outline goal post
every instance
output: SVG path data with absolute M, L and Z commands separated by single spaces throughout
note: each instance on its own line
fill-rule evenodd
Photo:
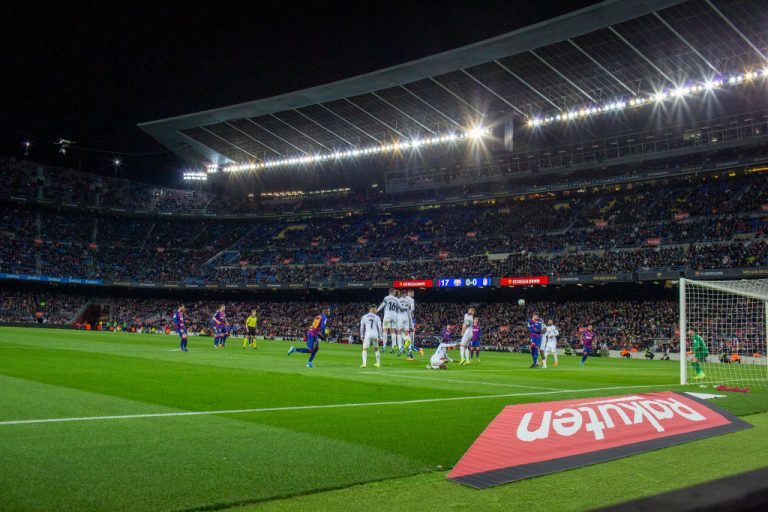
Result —
M 697 383 L 712 385 L 738 385 L 757 388 L 768 388 L 768 341 L 766 337 L 768 330 L 768 279 L 717 281 L 699 281 L 682 278 L 679 282 L 679 322 L 680 384 Z

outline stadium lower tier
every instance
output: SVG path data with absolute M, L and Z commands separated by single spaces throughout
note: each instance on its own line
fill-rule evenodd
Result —
M 482 331 L 482 346 L 516 350 L 524 349 L 530 342 L 526 321 L 535 311 L 545 320 L 552 319 L 559 328 L 561 346 L 580 346 L 579 331 L 592 323 L 597 334 L 596 346 L 611 349 L 655 347 L 659 350 L 675 351 L 677 344 L 675 329 L 678 316 L 677 302 L 664 298 L 641 300 L 532 300 L 520 307 L 516 301 L 475 303 L 422 300 L 417 292 L 414 316 L 418 342 L 428 345 L 438 342 L 445 327 L 449 325 L 454 337 L 460 336 L 462 318 L 470 306 L 475 307 Z M 43 290 L 39 291 L 7 291 L 0 294 L 0 322 L 84 328 L 87 323 L 92 331 L 100 327 L 105 330 L 173 333 L 172 317 L 181 300 L 158 298 L 102 298 Z M 190 333 L 208 335 L 212 316 L 220 304 L 225 304 L 228 321 L 236 328 L 236 333 L 243 335 L 246 317 L 255 309 L 257 313 L 259 334 L 301 339 L 325 302 L 299 300 L 291 301 L 249 301 L 189 300 L 184 302 L 187 313 L 187 327 Z M 359 336 L 360 317 L 367 312 L 368 303 L 380 303 L 384 295 L 375 290 L 367 301 L 342 302 L 330 303 L 329 337 L 341 341 Z M 724 343 L 729 343 L 732 333 L 722 333 Z

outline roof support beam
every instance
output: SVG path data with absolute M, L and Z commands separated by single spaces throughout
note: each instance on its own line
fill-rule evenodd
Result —
M 465 69 L 461 69 L 460 71 L 500 100 L 520 114 L 525 116 L 527 115 L 523 112 L 513 104 L 472 75 L 467 71 Z
M 328 147 L 321 142 L 312 137 L 305 133 L 286 121 L 278 117 L 274 114 L 269 114 L 270 116 L 283 124 L 301 135 L 302 136 L 314 142 L 327 150 L 332 150 Z
M 615 81 L 630 93 L 630 94 L 634 95 L 638 92 L 633 90 L 600 63 L 587 52 L 579 46 L 572 40 L 568 39 L 567 41 L 575 48 L 586 57 L 607 75 L 611 77 Z
M 233 125 L 229 121 L 225 121 L 225 125 L 226 124 L 235 130 L 249 138 L 255 142 L 276 153 L 281 156 L 283 156 L 283 154 L 265 143 L 249 134 Z
M 344 98 L 345 101 L 356 108 L 376 121 L 399 135 L 403 138 L 408 138 L 405 134 L 401 132 L 394 127 L 379 118 L 361 107 L 352 101 L 348 98 Z
M 337 138 L 345 142 L 353 147 L 356 145 L 345 138 L 331 130 L 315 120 L 311 118 L 297 109 L 292 110 L 306 119 L 332 135 Z
M 403 85 L 399 85 L 400 89 L 401 88 L 414 97 L 419 101 L 427 106 L 452 123 L 456 126 L 462 128 L 461 124 L 456 121 L 452 118 L 422 98 L 418 95 L 407 88 Z
M 411 120 L 431 133 L 436 133 L 427 126 L 394 105 L 390 102 L 385 99 L 375 92 L 371 92 L 371 94 L 398 112 Z
M 705 0 L 705 1 L 713 11 L 731 27 L 752 49 L 764 60 L 768 59 L 758 47 L 740 30 L 713 4 L 711 0 Z
M 684 44 L 692 51 L 712 70 L 716 73 L 719 72 L 717 68 L 704 57 L 695 47 L 676 30 L 665 20 L 661 16 L 658 12 L 651 13 Z
M 260 160 L 260 158 L 247 151 L 228 140 L 222 137 L 203 126 L 199 128 L 219 139 L 226 144 L 233 147 L 239 151 L 248 155 L 255 159 Z
M 304 154 L 307 154 L 307 152 L 294 144 L 287 140 L 265 127 L 249 118 L 244 119 L 249 122 L 255 126 L 263 130 L 294 148 Z
M 545 101 L 554 107 L 556 109 L 561 111 L 562 107 L 557 105 L 537 89 L 526 81 L 516 73 L 509 68 L 498 60 L 492 61 L 503 69 L 514 78 L 518 81 L 524 85 Z
M 331 114 L 361 133 L 362 133 L 371 139 L 379 143 L 380 141 L 375 137 L 366 131 L 362 129 L 355 124 L 351 122 L 322 104 L 317 104 L 322 108 Z
M 450 94 L 455 98 L 468 107 L 477 113 L 482 117 L 485 117 L 485 114 L 480 111 L 445 86 L 439 82 L 433 77 L 429 77 L 430 82 L 431 81 Z
M 537 54 L 532 50 L 529 50 L 529 54 L 530 53 L 546 66 L 569 84 L 575 89 L 579 91 L 583 95 L 593 102 L 597 101 L 596 99 L 557 69 Z
M 667 75 L 647 57 L 641 52 L 618 32 L 613 26 L 606 27 L 619 38 L 623 42 L 628 46 L 637 54 L 647 63 L 668 81 L 669 84 L 673 84 L 676 82 Z

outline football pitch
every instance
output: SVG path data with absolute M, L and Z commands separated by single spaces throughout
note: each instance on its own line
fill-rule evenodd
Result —
M 582 510 L 658 493 L 762 467 L 768 458 L 768 392 L 730 393 L 713 403 L 755 425 L 752 429 L 480 491 L 444 480 L 447 471 L 506 404 L 680 389 L 678 362 L 591 358 L 583 368 L 578 357 L 561 356 L 558 368 L 529 369 L 529 355 L 483 352 L 479 363 L 440 371 L 425 370 L 426 357 L 410 361 L 385 353 L 380 367 L 360 368 L 360 346 L 322 345 L 313 369 L 305 368 L 306 354 L 286 355 L 289 342 L 259 341 L 258 350 L 242 349 L 242 339 L 230 339 L 225 349 L 213 349 L 211 338 L 190 338 L 188 353 L 178 352 L 177 336 L 87 332 L 25 328 L 0 328 L 0 507 L 4 510 L 317 510 L 507 510 L 522 506 L 527 510 Z

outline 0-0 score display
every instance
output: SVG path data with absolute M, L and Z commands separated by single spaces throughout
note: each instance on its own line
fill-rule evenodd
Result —
M 492 277 L 468 277 L 466 278 L 439 278 L 437 281 L 439 287 L 487 287 L 492 285 Z

